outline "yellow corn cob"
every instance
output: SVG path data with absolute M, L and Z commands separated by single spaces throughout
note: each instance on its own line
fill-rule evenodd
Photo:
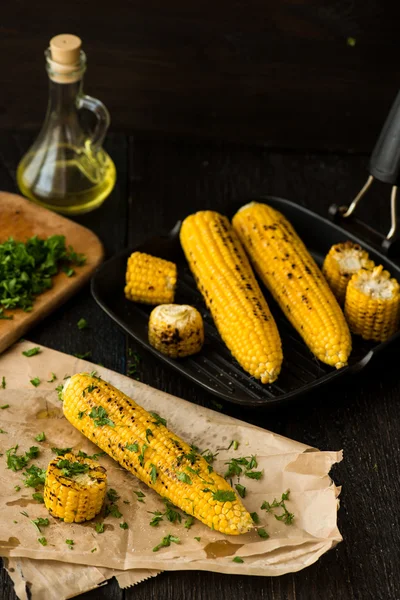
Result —
M 92 519 L 100 512 L 106 494 L 107 484 L 106 470 L 96 461 L 78 456 L 69 452 L 63 456 L 59 456 L 51 461 L 47 467 L 44 489 L 44 504 L 52 516 L 62 519 L 66 522 L 74 522 L 78 523 Z M 67 463 L 81 466 L 81 472 L 76 474 L 68 473 Z
M 365 340 L 385 341 L 399 329 L 400 305 L 400 295 L 398 282 L 390 277 L 390 273 L 380 265 L 371 271 L 362 269 L 352 276 L 347 288 L 345 304 L 345 314 L 352 332 L 361 335 Z
M 150 315 L 148 328 L 149 340 L 151 345 L 164 354 L 174 358 L 192 355 L 200 351 L 204 341 L 204 329 L 202 317 L 198 311 L 190 305 L 162 304 L 153 309 Z
M 164 426 L 159 416 L 155 413 L 149 413 L 120 391 L 96 376 L 83 373 L 76 374 L 66 381 L 63 391 L 63 410 L 66 417 L 74 426 L 120 464 L 163 497 L 212 528 L 223 533 L 234 535 L 244 533 L 252 528 L 252 519 L 236 494 L 227 482 L 211 468 L 202 456 L 198 454 L 186 443 Z
M 370 270 L 375 266 L 373 261 L 369 259 L 369 254 L 357 244 L 348 241 L 346 242 L 333 245 L 326 256 L 323 266 L 322 271 L 328 283 L 339 303 L 344 304 L 347 286 L 352 275 L 362 268 Z
M 319 360 L 337 368 L 346 365 L 351 349 L 351 336 L 342 311 L 320 270 L 291 225 L 282 214 L 268 205 L 253 202 L 239 209 L 233 219 L 233 225 L 245 247 L 256 270 L 266 286 L 277 301 L 286 316 L 302 337 L 307 345 Z
M 133 252 L 129 258 L 127 264 L 125 294 L 127 299 L 137 302 L 155 305 L 162 303 L 170 303 L 174 301 L 175 290 L 177 279 L 177 270 L 176 265 L 172 262 L 140 252 Z
M 278 378 L 283 358 L 280 337 L 276 324 L 258 284 L 243 248 L 227 218 L 213 211 L 201 211 L 186 218 L 181 227 L 180 238 L 183 249 L 198 286 L 212 315 L 216 326 L 223 340 L 236 359 L 245 370 L 263 383 L 271 383 Z

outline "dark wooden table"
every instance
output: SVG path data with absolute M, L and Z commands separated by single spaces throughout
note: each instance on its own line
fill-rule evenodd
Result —
M 338 524 L 345 540 L 313 565 L 299 573 L 276 578 L 229 576 L 200 572 L 176 572 L 164 573 L 131 589 L 121 591 L 115 581 L 83 597 L 88 600 L 115 599 L 156 600 L 366 600 L 400 600 L 400 477 L 400 403 L 399 348 L 398 344 L 371 364 L 366 371 L 294 403 L 290 407 L 261 415 L 225 404 L 224 412 L 324 450 L 344 449 L 344 461 L 333 470 L 334 482 L 343 485 Z M 148 236 L 171 226 L 188 212 L 207 207 L 223 211 L 232 200 L 246 200 L 253 194 L 268 192 L 291 199 L 324 214 L 331 202 L 347 202 L 365 180 L 368 157 L 363 155 L 303 154 L 237 146 L 174 140 L 134 139 L 121 135 L 109 135 L 107 148 L 116 163 L 119 179 L 113 194 L 99 210 L 78 219 L 97 233 L 103 241 L 109 256 L 129 245 L 140 243 Z M 144 382 L 193 402 L 216 408 L 214 398 L 178 376 L 130 341 L 96 305 L 87 288 L 29 333 L 28 339 L 68 353 L 91 351 L 93 360 L 122 373 L 126 373 L 128 348 L 132 347 L 141 354 L 140 377 Z M 17 163 L 30 141 L 29 135 L 4 134 L 0 134 L 0 189 L 16 192 L 15 173 Z M 372 192 L 359 215 L 384 231 L 388 228 L 389 190 L 383 185 Z M 0 575 L 0 600 L 15 600 L 12 584 L 3 569 Z M 89 321 L 90 329 L 77 333 L 76 322 L 83 316 Z

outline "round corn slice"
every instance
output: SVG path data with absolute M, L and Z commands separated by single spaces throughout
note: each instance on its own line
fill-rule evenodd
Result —
M 106 470 L 96 461 L 78 456 L 69 452 L 63 456 L 59 456 L 50 462 L 47 469 L 44 490 L 44 504 L 52 516 L 62 519 L 66 522 L 74 522 L 78 523 L 92 519 L 100 512 L 106 495 L 107 483 Z
M 148 329 L 149 337 L 149 341 L 152 346 L 164 354 L 173 358 L 184 357 L 192 355 L 200 351 L 204 342 L 204 329 L 203 320 L 199 312 L 193 307 L 189 305 L 167 304 L 162 304 L 153 309 L 150 315 Z
M 333 245 L 330 249 L 324 261 L 322 271 L 329 285 L 340 304 L 344 304 L 347 286 L 352 275 L 357 272 L 362 268 L 372 270 L 375 266 L 373 261 L 369 259 L 368 253 L 362 249 L 360 245 L 348 241 L 346 242 Z
M 345 303 L 345 315 L 349 324 L 351 331 L 367 340 L 384 341 L 396 332 L 399 326 L 400 310 L 400 285 L 394 278 L 390 278 L 390 272 L 383 270 L 382 264 L 371 271 L 362 269 L 353 275 L 347 287 Z
M 125 294 L 126 298 L 133 301 L 152 305 L 173 302 L 174 298 L 177 279 L 177 268 L 174 263 L 142 252 L 133 252 L 129 258 L 127 264 Z

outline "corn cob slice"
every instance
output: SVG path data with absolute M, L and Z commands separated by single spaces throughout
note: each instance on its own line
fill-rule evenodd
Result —
M 126 298 L 132 301 L 154 305 L 164 303 L 172 303 L 174 299 L 177 277 L 177 266 L 172 262 L 140 252 L 133 252 L 129 258 L 127 264 L 125 294 Z
M 324 261 L 322 271 L 328 283 L 339 303 L 343 305 L 345 300 L 347 286 L 352 275 L 362 268 L 372 270 L 375 265 L 373 261 L 369 259 L 369 254 L 357 244 L 349 241 L 334 245 L 331 247 Z
M 80 373 L 67 380 L 63 390 L 63 411 L 69 422 L 119 463 L 151 488 L 187 513 L 195 517 L 210 527 L 223 533 L 233 535 L 244 533 L 253 527 L 251 517 L 230 485 L 208 465 L 204 458 L 191 447 L 164 426 L 159 416 L 154 413 L 149 413 L 120 391 L 96 376 Z
M 347 288 L 345 304 L 345 314 L 352 332 L 361 335 L 365 340 L 385 341 L 398 330 L 400 313 L 400 297 L 399 284 L 394 278 L 390 278 L 390 273 L 380 265 L 371 271 L 363 269 L 352 276 Z
M 286 316 L 302 337 L 307 345 L 317 358 L 326 364 L 340 368 L 346 365 L 351 349 L 351 336 L 342 311 L 320 270 L 291 225 L 282 214 L 268 205 L 253 202 L 239 209 L 233 219 L 233 225 L 247 251 L 256 270 L 266 286 L 277 301 Z
M 148 328 L 150 344 L 164 354 L 173 358 L 184 357 L 192 355 L 200 351 L 204 342 L 204 327 L 202 318 L 199 312 L 193 307 L 189 305 L 166 304 L 162 304 L 153 309 L 150 315 Z
M 283 358 L 280 337 L 276 324 L 258 284 L 243 248 L 227 218 L 213 211 L 201 211 L 186 218 L 181 226 L 180 238 L 183 249 L 198 286 L 212 315 L 216 326 L 223 340 L 236 359 L 245 370 L 263 383 L 272 383 L 279 375 Z
M 74 522 L 78 523 L 92 519 L 101 511 L 107 488 L 107 478 L 105 469 L 94 460 L 77 456 L 71 453 L 67 453 L 63 456 L 59 456 L 51 461 L 47 467 L 44 489 L 44 504 L 52 516 L 62 519 L 66 522 Z

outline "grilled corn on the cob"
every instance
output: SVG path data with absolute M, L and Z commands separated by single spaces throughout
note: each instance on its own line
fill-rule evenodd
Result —
M 127 264 L 125 294 L 127 299 L 137 302 L 155 305 L 162 303 L 169 303 L 174 301 L 175 290 L 177 279 L 177 269 L 175 263 L 141 252 L 133 252 L 129 258 Z
M 367 252 L 358 244 L 348 241 L 346 242 L 333 245 L 326 256 L 323 266 L 322 271 L 329 285 L 340 304 L 344 304 L 347 286 L 352 275 L 362 268 L 370 270 L 374 267 L 374 262 L 370 260 Z
M 166 304 L 162 304 L 153 309 L 150 315 L 148 329 L 149 341 L 151 345 L 164 354 L 173 358 L 184 357 L 192 355 L 200 351 L 204 341 L 204 327 L 202 318 L 199 312 L 193 307 L 189 305 Z
M 198 286 L 212 315 L 216 326 L 223 340 L 236 359 L 247 372 L 264 383 L 270 383 L 276 380 L 279 374 L 283 357 L 280 337 L 276 324 L 258 284 L 243 248 L 227 218 L 213 211 L 202 211 L 191 215 L 184 220 L 181 229 L 180 238 L 183 249 Z
M 149 413 L 124 394 L 108 383 L 93 375 L 82 373 L 76 374 L 66 381 L 63 391 L 63 410 L 66 417 L 74 426 L 113 458 L 123 467 L 132 473 L 163 497 L 215 530 L 232 535 L 244 533 L 253 527 L 251 517 L 232 488 L 221 476 L 214 472 L 202 456 L 186 443 L 164 426 L 162 421 L 156 413 Z
M 399 327 L 400 307 L 400 295 L 399 284 L 394 278 L 390 278 L 390 274 L 380 265 L 371 271 L 363 269 L 353 275 L 347 287 L 345 306 L 345 314 L 350 327 L 353 333 L 361 335 L 366 340 L 384 341 L 396 332 Z
M 74 522 L 78 523 L 92 519 L 100 512 L 106 494 L 107 484 L 106 470 L 98 462 L 88 458 L 79 457 L 72 453 L 68 453 L 63 456 L 59 456 L 51 461 L 47 467 L 44 489 L 44 504 L 52 516 L 57 517 L 69 523 Z
M 351 336 L 342 311 L 317 265 L 308 252 L 305 246 L 291 225 L 282 214 L 268 205 L 253 202 L 239 209 L 233 219 L 233 225 L 248 253 L 259 275 L 282 309 L 288 319 L 297 330 L 316 357 L 324 363 L 340 368 L 346 365 L 351 349 Z

